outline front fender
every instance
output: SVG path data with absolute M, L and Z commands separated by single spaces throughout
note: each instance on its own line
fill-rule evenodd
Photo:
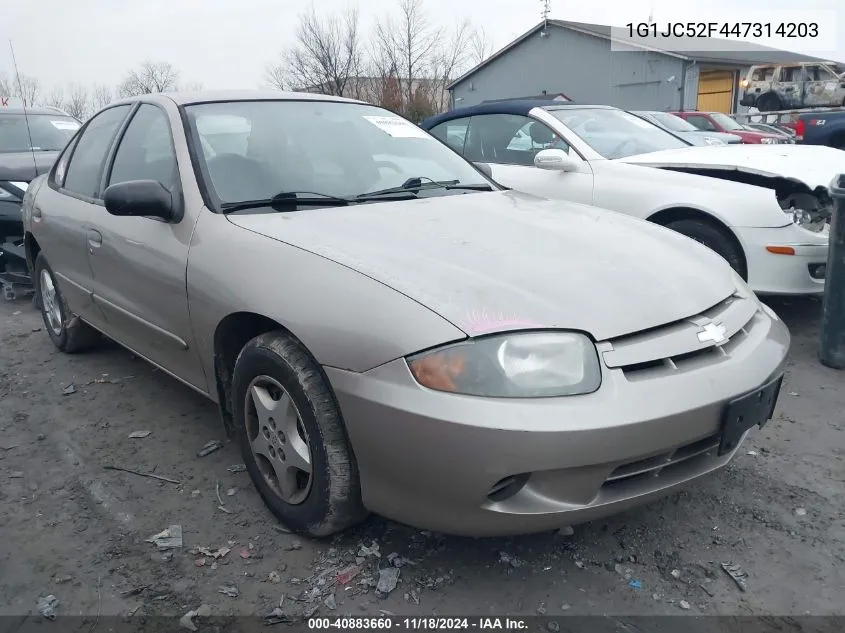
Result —
M 781 210 L 774 191 L 766 188 L 723 180 L 713 177 L 688 174 L 642 165 L 633 165 L 611 161 L 598 161 L 593 164 L 595 177 L 594 205 L 630 214 L 645 220 L 661 211 L 672 208 L 683 208 L 696 209 L 714 217 L 727 226 L 742 227 L 779 227 L 788 224 L 789 220 Z
M 291 332 L 305 345 L 320 364 L 358 372 L 362 372 L 402 356 L 445 343 L 466 338 L 465 333 L 421 304 L 386 286 L 349 268 L 307 251 L 234 225 L 225 216 L 203 209 L 192 238 L 187 269 L 187 290 L 191 317 L 198 350 L 207 376 L 213 376 L 214 334 L 218 324 L 228 315 L 238 312 L 252 312 L 274 320 Z

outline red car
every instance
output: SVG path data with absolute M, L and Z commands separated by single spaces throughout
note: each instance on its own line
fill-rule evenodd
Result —
M 730 133 L 741 137 L 744 144 L 786 144 L 790 142 L 788 138 L 756 130 L 752 130 L 745 127 L 732 118 L 722 113 L 718 112 L 685 111 L 671 113 L 686 120 L 700 130 L 707 131 Z

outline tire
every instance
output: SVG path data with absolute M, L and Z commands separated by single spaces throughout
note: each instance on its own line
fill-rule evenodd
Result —
M 767 93 L 758 98 L 756 106 L 760 112 L 766 112 L 779 110 L 781 107 L 781 102 L 779 97 L 770 93 Z
M 724 258 L 743 279 L 747 279 L 747 273 L 744 255 L 740 247 L 726 234 L 725 230 L 719 228 L 708 222 L 696 219 L 685 219 L 674 221 L 664 225 L 668 228 L 684 235 L 704 245 Z
M 368 515 L 362 504 L 358 469 L 346 432 L 338 404 L 322 369 L 298 341 L 281 332 L 272 332 L 255 337 L 245 345 L 236 360 L 231 391 L 234 422 L 244 461 L 255 486 L 268 508 L 286 527 L 299 534 L 314 538 L 324 537 L 341 531 L 363 520 Z M 310 474 L 298 466 L 310 467 Z
M 65 353 L 71 354 L 81 352 L 91 348 L 99 341 L 99 333 L 84 322 L 70 311 L 57 283 L 54 274 L 43 253 L 39 253 L 36 258 L 34 269 L 35 274 L 33 281 L 37 297 L 36 305 L 40 310 L 46 330 L 56 348 Z

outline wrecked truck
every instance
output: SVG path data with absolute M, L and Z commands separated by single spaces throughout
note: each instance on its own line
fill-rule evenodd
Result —
M 727 260 L 758 294 L 813 295 L 824 293 L 829 229 L 832 204 L 828 188 L 834 174 L 845 172 L 845 153 L 829 148 L 792 145 L 746 145 L 698 147 L 633 114 L 610 106 L 561 104 L 545 100 L 529 101 L 494 102 L 455 110 L 429 118 L 420 125 L 446 143 L 458 128 L 464 131 L 464 143 L 451 147 L 472 161 L 489 166 L 494 179 L 505 186 L 536 195 L 592 205 L 631 215 L 665 226 L 707 246 Z M 521 132 L 531 137 L 531 146 L 516 148 L 512 141 Z
M 739 105 L 757 108 L 760 112 L 768 112 L 794 108 L 833 107 L 845 105 L 845 64 L 833 62 L 813 62 L 776 65 L 760 65 L 750 67 L 747 76 L 740 82 L 743 92 Z

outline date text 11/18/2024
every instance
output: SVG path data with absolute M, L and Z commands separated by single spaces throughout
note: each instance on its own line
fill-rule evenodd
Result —
M 321 617 L 309 618 L 307 622 L 309 630 L 329 630 L 352 631 L 378 630 L 435 631 L 458 630 L 525 630 L 529 628 L 525 619 L 508 617 L 445 617 L 425 616 L 415 617 L 393 616 L 379 616 L 377 617 Z
M 656 23 L 641 23 L 626 23 L 629 38 L 706 38 L 719 36 L 726 38 L 814 38 L 819 36 L 819 25 L 814 22 L 786 22 L 782 23 L 742 22 L 727 23 L 709 22 L 683 22 L 669 23 L 666 27 L 659 29 Z

